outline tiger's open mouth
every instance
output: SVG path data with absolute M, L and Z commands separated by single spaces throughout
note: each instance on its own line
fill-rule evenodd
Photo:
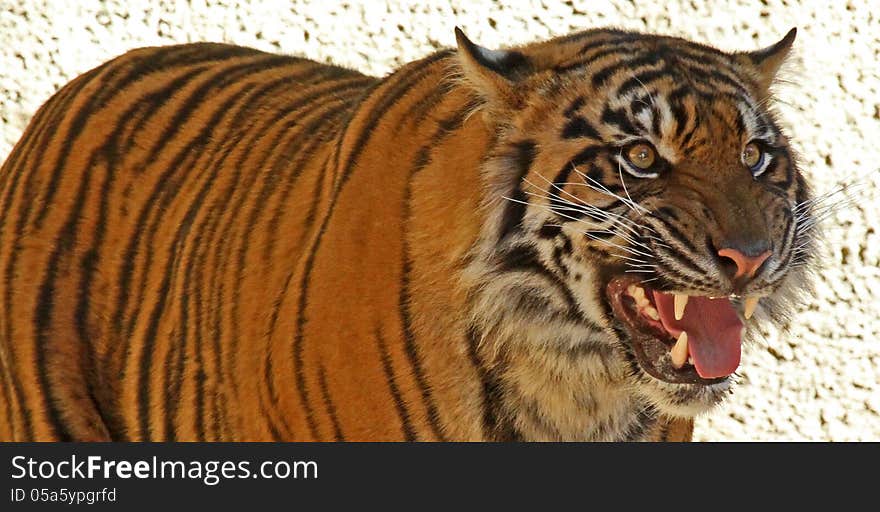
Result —
M 607 284 L 606 293 L 614 315 L 621 323 L 629 339 L 629 344 L 638 363 L 648 374 L 660 380 L 672 383 L 709 385 L 722 382 L 737 369 L 740 361 L 743 324 L 729 297 L 715 298 L 667 294 L 642 285 L 637 278 L 616 277 Z

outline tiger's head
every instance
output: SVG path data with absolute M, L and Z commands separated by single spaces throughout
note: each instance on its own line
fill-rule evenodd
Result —
M 773 116 L 770 87 L 795 38 L 795 29 L 771 47 L 751 52 L 728 53 L 678 38 L 611 30 L 594 30 L 512 50 L 488 50 L 473 43 L 457 30 L 461 76 L 481 97 L 480 113 L 497 133 L 495 148 L 484 169 L 489 188 L 483 250 L 491 253 L 493 282 L 487 285 L 508 304 L 500 321 L 543 323 L 574 347 L 580 338 L 604 339 L 611 350 L 604 367 L 664 414 L 692 417 L 719 402 L 727 393 L 740 362 L 742 341 L 757 330 L 749 324 L 762 321 L 783 325 L 795 297 L 806 285 L 804 268 L 814 250 L 809 192 L 788 140 Z

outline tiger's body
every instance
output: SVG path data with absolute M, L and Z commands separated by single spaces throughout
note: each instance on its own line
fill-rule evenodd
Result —
M 603 70 L 610 91 L 638 74 L 657 97 L 677 83 L 698 57 L 670 58 L 686 51 L 721 60 L 721 52 L 673 39 L 599 29 L 506 53 L 485 51 L 460 38 L 460 52 L 441 51 L 380 79 L 302 59 L 220 44 L 196 44 L 134 50 L 73 80 L 41 108 L 0 172 L 0 440 L 617 440 L 690 439 L 692 410 L 658 394 L 648 375 L 639 375 L 608 305 L 599 299 L 609 271 L 621 267 L 607 243 L 569 236 L 564 217 L 556 225 L 536 216 L 526 182 L 540 189 L 539 169 L 564 189 L 573 178 L 559 179 L 560 169 L 577 166 L 614 190 L 619 190 L 618 168 L 595 162 L 597 140 L 612 140 L 614 130 L 636 129 L 618 113 L 601 121 L 610 94 L 596 86 L 584 93 L 565 80 L 599 83 L 591 73 Z M 700 115 L 700 96 L 687 89 L 665 116 L 657 109 L 655 130 L 689 134 L 697 147 L 717 123 Z M 540 81 L 529 82 L 528 107 L 505 108 L 523 99 L 503 85 L 522 78 L 493 70 L 525 58 Z M 670 73 L 659 72 L 637 53 L 665 46 Z M 782 194 L 789 205 L 806 197 L 799 180 L 790 178 Z M 605 195 L 589 202 L 627 216 L 626 207 Z M 709 72 L 688 86 L 697 91 L 719 87 Z M 628 177 L 633 200 L 647 195 Z M 742 88 L 761 88 L 742 78 Z

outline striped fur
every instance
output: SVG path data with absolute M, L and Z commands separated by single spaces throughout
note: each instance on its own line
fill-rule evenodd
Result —
M 609 440 L 690 439 L 691 416 L 727 390 L 674 390 L 638 371 L 600 293 L 609 276 L 626 268 L 612 244 L 651 243 L 649 228 L 672 249 L 655 246 L 654 272 L 670 283 L 697 290 L 718 289 L 701 244 L 733 196 L 750 222 L 764 216 L 788 259 L 777 262 L 766 289 L 791 288 L 794 260 L 809 257 L 809 230 L 798 230 L 792 219 L 795 205 L 810 198 L 781 132 L 764 104 L 769 80 L 751 54 L 726 54 L 684 40 L 597 29 L 496 54 L 441 51 L 380 79 L 310 61 L 221 44 L 195 44 L 134 50 L 73 80 L 41 108 L 0 171 L 0 440 Z M 774 138 L 780 150 L 761 182 L 722 174 L 728 195 L 711 195 L 704 176 L 737 155 L 739 141 L 748 130 Z M 620 174 L 612 148 L 622 137 L 647 133 L 675 169 L 669 178 L 646 183 Z M 601 213 L 586 237 L 582 226 L 592 215 L 578 203 L 628 219 L 638 226 L 629 240 Z M 638 218 L 624 201 L 588 188 L 583 175 L 655 213 Z

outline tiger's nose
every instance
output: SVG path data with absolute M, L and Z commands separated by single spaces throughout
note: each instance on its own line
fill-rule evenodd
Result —
M 735 248 L 728 247 L 718 250 L 718 255 L 723 259 L 731 260 L 735 266 L 735 272 L 732 278 L 737 287 L 742 286 L 754 277 L 759 269 L 772 253 L 770 249 L 755 255 L 750 255 L 742 252 Z

